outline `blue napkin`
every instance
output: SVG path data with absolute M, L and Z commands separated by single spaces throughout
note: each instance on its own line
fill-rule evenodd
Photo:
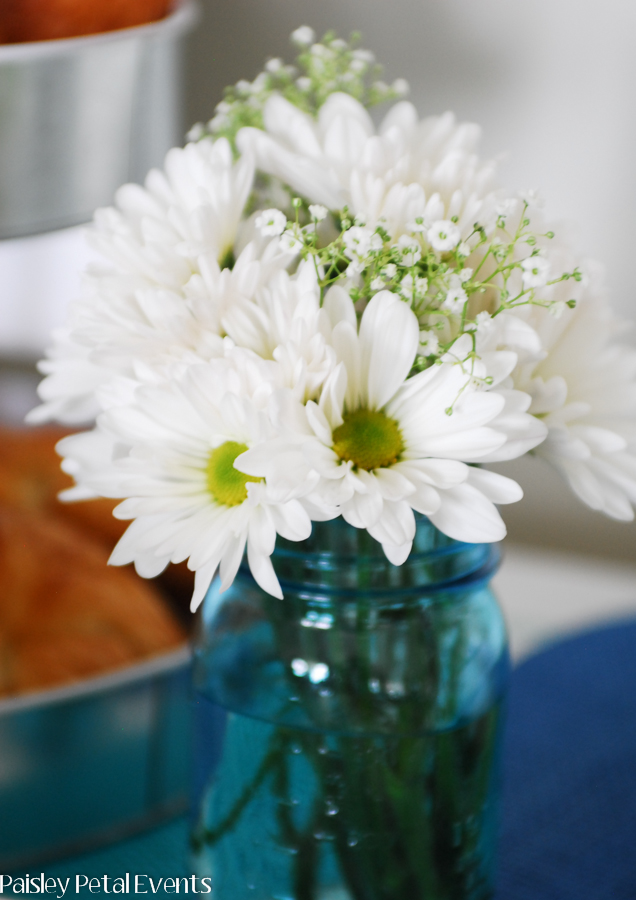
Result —
M 505 754 L 505 782 L 502 830 L 499 854 L 499 889 L 496 900 L 634 900 L 636 896 L 636 625 L 630 622 L 587 633 L 559 644 L 522 664 L 512 675 Z

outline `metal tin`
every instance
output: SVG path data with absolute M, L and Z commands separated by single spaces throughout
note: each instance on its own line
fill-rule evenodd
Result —
M 108 841 L 118 839 L 184 810 L 188 801 L 191 753 L 190 650 L 182 649 L 107 675 L 66 687 L 0 701 L 0 871 L 78 852 Z
M 186 0 L 169 17 L 148 25 L 86 37 L 0 46 L 0 238 L 19 237 L 89 221 L 96 207 L 111 204 L 115 190 L 126 181 L 142 181 L 150 167 L 160 164 L 168 149 L 181 141 L 179 113 L 179 54 L 183 36 L 196 20 L 196 8 L 192 0 Z

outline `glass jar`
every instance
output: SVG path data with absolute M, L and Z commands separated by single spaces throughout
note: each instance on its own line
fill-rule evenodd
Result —
M 499 561 L 496 546 L 460 543 L 440 533 L 427 519 L 419 516 L 413 551 L 402 567 L 388 563 L 378 542 L 341 520 L 315 524 L 311 538 L 299 544 L 279 540 L 273 559 L 285 600 L 274 599 L 258 588 L 245 565 L 225 595 L 213 584 L 205 601 L 194 669 L 196 749 L 192 842 L 194 872 L 211 878 L 214 900 L 479 900 L 492 896 L 502 707 L 509 669 L 505 624 L 488 583 Z

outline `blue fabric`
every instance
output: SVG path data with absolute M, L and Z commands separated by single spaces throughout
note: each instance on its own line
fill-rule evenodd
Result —
M 496 900 L 634 900 L 636 896 L 636 624 L 627 623 L 582 635 L 557 645 L 526 662 L 513 672 L 504 759 L 505 781 L 498 889 Z M 187 875 L 187 821 L 181 818 L 165 826 L 110 847 L 41 868 L 50 876 L 144 874 L 155 877 Z
M 634 900 L 636 896 L 636 624 L 626 623 L 582 635 L 557 645 L 522 664 L 513 674 L 505 751 L 505 783 L 503 829 L 501 834 L 498 900 Z

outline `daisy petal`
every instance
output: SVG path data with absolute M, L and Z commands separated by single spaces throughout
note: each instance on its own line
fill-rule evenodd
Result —
M 362 403 L 373 409 L 380 409 L 390 400 L 409 374 L 419 343 L 419 325 L 417 319 L 407 304 L 388 291 L 380 291 L 370 301 L 362 317 L 360 328 L 361 376 L 360 397 Z
M 506 504 L 517 502 L 523 498 L 523 490 L 514 480 L 488 470 L 469 466 L 467 483 L 478 489 L 492 503 Z
M 283 594 L 269 555 L 260 553 L 255 549 L 248 536 L 247 547 L 247 556 L 250 570 L 257 584 L 266 592 L 279 599 L 283 599 Z
M 505 525 L 494 505 L 476 488 L 468 484 L 463 484 L 440 493 L 441 503 L 439 510 L 429 516 L 432 523 L 445 534 L 457 540 L 470 543 L 491 542 L 502 540 L 506 533 Z

